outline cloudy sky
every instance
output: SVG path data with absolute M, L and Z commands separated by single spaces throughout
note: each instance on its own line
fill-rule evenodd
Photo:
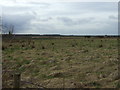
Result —
M 3 24 L 8 25 L 12 24 L 15 28 L 14 29 L 14 33 L 35 34 L 57 34 L 84 35 L 84 34 L 91 35 L 91 34 L 98 35 L 118 34 L 118 3 L 116 2 L 36 2 L 32 1 L 28 2 L 19 2 L 16 0 L 3 0 L 2 4 L 0 4 L 0 5 L 2 8 L 2 18 Z

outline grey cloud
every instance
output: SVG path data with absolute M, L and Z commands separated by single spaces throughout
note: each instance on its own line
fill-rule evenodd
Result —
M 115 4 L 109 3 L 83 3 L 63 3 L 58 5 L 60 6 L 57 6 L 57 4 L 54 6 L 44 3 L 39 4 L 41 3 L 29 2 L 31 3 L 26 4 L 27 5 L 29 4 L 29 7 L 24 5 L 18 6 L 7 6 L 3 7 L 3 22 L 5 23 L 12 24 L 16 27 L 15 28 L 16 33 L 53 33 L 72 34 L 106 34 L 116 33 L 117 29 L 116 22 L 113 21 L 115 20 L 110 20 L 110 21 L 107 19 L 118 19 L 114 15 L 113 13 L 117 12 Z M 104 11 L 105 12 L 108 18 L 99 15 L 99 14 L 103 13 L 104 15 Z M 114 5 L 115 7 L 115 8 L 113 7 Z M 109 12 L 109 13 L 107 12 L 108 10 Z M 100 17 L 101 19 L 98 18 Z M 91 14 L 92 12 L 92 16 Z M 105 18 L 105 20 L 103 19 Z M 62 26 L 61 24 L 62 22 Z M 102 5 L 103 4 L 105 5 Z M 41 8 L 43 9 L 40 9 Z M 84 16 L 85 15 L 87 16 Z M 59 24 L 61 25 L 58 25 Z
M 24 30 L 25 27 L 29 27 L 30 22 L 33 18 L 34 20 L 34 16 L 26 14 L 24 15 L 17 15 L 19 16 L 13 15 L 3 16 L 3 24 L 5 24 L 10 25 L 10 24 L 14 25 L 15 29 L 15 32 L 20 32 L 17 30 Z
M 57 19 L 62 21 L 65 25 L 76 25 L 89 23 L 93 21 L 94 19 L 94 17 L 85 18 L 81 19 L 78 18 L 77 20 L 75 19 L 70 18 L 66 17 L 58 17 Z
M 94 17 L 90 17 L 90 18 L 79 19 L 77 22 L 77 24 L 81 24 L 92 23 L 90 22 L 94 21 L 95 18 Z
M 31 11 L 32 14 L 36 16 L 38 15 L 36 11 Z
M 57 17 L 57 20 L 59 20 L 63 22 L 64 24 L 69 25 L 73 25 L 74 23 L 75 22 L 71 19 L 67 17 Z
M 72 19 L 71 19 L 67 17 L 58 17 L 57 19 L 62 21 L 65 22 L 72 22 Z
M 118 17 L 114 16 L 115 15 L 110 15 L 109 18 L 110 19 L 118 20 Z
M 45 22 L 46 22 L 53 19 L 52 17 L 49 17 L 45 19 L 40 19 L 40 21 Z

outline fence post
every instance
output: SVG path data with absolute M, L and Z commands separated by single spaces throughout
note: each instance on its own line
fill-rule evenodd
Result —
M 20 73 L 15 73 L 14 76 L 14 88 L 20 88 L 20 80 L 21 76 Z

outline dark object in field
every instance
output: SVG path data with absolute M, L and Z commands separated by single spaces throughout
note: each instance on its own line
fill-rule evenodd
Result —
M 51 44 L 54 45 L 54 43 Z
M 87 38 L 91 38 L 91 36 L 84 36 Z
M 89 52 L 88 51 L 88 50 L 84 50 L 83 53 Z
M 49 76 L 56 77 L 62 77 L 63 75 L 63 73 L 61 72 L 56 72 L 49 74 Z
M 35 54 L 39 55 L 41 54 L 37 53 Z
M 12 56 L 7 56 L 10 58 Z
M 85 87 L 82 83 L 78 82 L 70 82 L 72 86 L 74 86 L 76 88 L 84 88 Z M 81 89 L 79 90 L 83 90 L 85 89 Z M 88 88 L 88 90 L 89 90 L 89 89 Z
M 33 42 L 33 46 L 35 44 L 34 40 Z
M 72 45 L 72 47 L 75 47 L 75 45 Z
M 103 47 L 103 45 L 99 45 L 99 48 Z
M 22 45 L 22 47 L 25 47 L 25 45 Z
M 19 53 L 25 53 L 23 51 Z
M 75 45 L 78 45 L 78 43 L 75 43 Z
M 36 47 L 34 46 L 33 44 L 31 47 L 32 49 Z
M 2 46 L 2 50 L 4 50 L 8 48 L 6 46 Z
M 11 44 L 8 46 L 13 46 Z
M 42 49 L 45 49 L 44 45 L 43 47 L 42 45 Z
M 2 50 L 5 50 L 5 48 L 6 47 L 2 46 Z

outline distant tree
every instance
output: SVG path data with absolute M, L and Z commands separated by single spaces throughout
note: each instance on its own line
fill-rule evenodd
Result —
M 14 25 L 10 24 L 11 25 L 4 24 L 0 25 L 2 26 L 2 34 L 6 34 L 11 35 L 14 33 Z
M 7 34 L 12 35 L 14 32 L 14 25 L 13 24 L 9 24 L 3 23 L 2 18 L 0 15 L 0 33 L 3 34 Z
M 8 31 L 10 36 L 11 35 L 12 35 L 14 31 L 14 25 L 11 24 L 9 27 Z

